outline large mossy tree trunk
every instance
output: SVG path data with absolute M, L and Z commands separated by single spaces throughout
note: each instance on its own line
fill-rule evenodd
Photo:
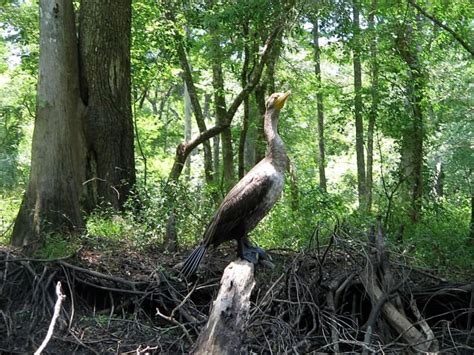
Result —
M 77 232 L 84 227 L 80 212 L 79 201 L 83 176 L 84 149 L 80 114 L 82 105 L 79 94 L 78 57 L 73 6 L 71 0 L 60 0 L 54 1 L 40 0 L 40 44 L 39 73 L 35 123 L 32 146 L 31 168 L 29 182 L 14 226 L 11 244 L 22 248 L 27 253 L 31 253 L 43 243 L 46 236 L 51 233 Z
M 104 1 L 81 0 L 80 24 L 81 93 L 82 98 L 87 107 L 86 114 L 87 162 L 87 196 L 86 207 L 91 208 L 103 203 L 120 210 L 129 196 L 136 180 L 134 154 L 134 141 L 131 102 L 130 52 L 131 40 L 131 0 L 117 0 L 112 3 Z
M 82 230 L 84 226 L 80 211 L 82 206 L 89 210 L 97 206 L 99 202 L 105 202 L 117 209 L 122 209 L 135 182 L 134 147 L 130 86 L 130 56 L 131 0 L 118 0 L 112 8 L 109 3 L 87 0 L 81 1 L 79 48 L 76 32 L 76 21 L 72 0 L 60 0 L 53 2 L 42 0 L 40 4 L 40 53 L 38 90 L 30 179 L 15 225 L 11 245 L 22 247 L 29 254 L 43 244 L 47 235 L 53 233 L 68 233 Z

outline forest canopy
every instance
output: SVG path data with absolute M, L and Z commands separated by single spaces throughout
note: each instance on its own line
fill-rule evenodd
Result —
M 176 242 L 185 246 L 199 238 L 216 205 L 234 183 L 246 173 L 266 153 L 262 130 L 265 98 L 275 91 L 293 90 L 279 127 L 291 161 L 291 169 L 282 200 L 253 235 L 261 245 L 298 249 L 308 245 L 315 224 L 322 223 L 329 225 L 343 221 L 364 229 L 379 217 L 388 235 L 413 247 L 412 252 L 420 262 L 447 268 L 453 262 L 460 267 L 472 266 L 466 245 L 472 244 L 473 159 L 472 148 L 472 55 L 472 4 L 461 1 L 446 7 L 445 2 L 341 1 L 257 1 L 238 2 L 218 1 L 153 2 L 139 1 L 117 3 L 115 15 L 93 2 L 75 3 L 70 15 L 77 24 L 66 47 L 78 41 L 79 49 L 70 62 L 50 63 L 54 72 L 63 65 L 67 74 L 73 69 L 77 88 L 70 98 L 85 108 L 70 110 L 78 124 L 63 129 L 84 132 L 64 141 L 78 160 L 69 172 L 58 172 L 58 183 L 74 176 L 76 201 L 60 207 L 74 223 L 72 229 L 55 217 L 47 215 L 31 251 L 58 237 L 63 231 L 96 234 L 113 234 L 133 226 L 131 235 L 140 247 L 168 243 L 166 229 L 171 212 L 175 216 Z M 27 190 L 30 171 L 32 133 L 42 105 L 36 91 L 41 49 L 38 3 L 34 1 L 3 1 L 1 13 L 1 163 L 0 168 L 2 243 L 29 244 L 19 227 L 28 224 L 21 211 L 14 229 L 23 191 Z M 52 187 L 51 167 L 40 168 L 48 158 L 42 157 L 37 171 Z M 40 145 L 51 145 L 51 136 L 45 135 Z M 99 84 L 106 81 L 116 84 L 116 90 Z M 118 214 L 125 220 L 119 223 L 112 217 Z M 52 152 L 48 160 L 62 159 Z M 65 77 L 58 77 L 56 87 L 64 82 Z M 40 148 L 33 141 L 33 155 Z M 44 79 L 51 86 L 52 78 Z

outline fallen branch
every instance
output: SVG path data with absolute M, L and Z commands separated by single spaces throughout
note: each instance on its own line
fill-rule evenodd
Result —
M 439 347 L 438 342 L 435 337 L 433 330 L 430 327 L 427 322 L 422 316 L 418 308 L 414 299 L 412 299 L 410 305 L 410 307 L 418 321 L 422 329 L 426 336 L 427 342 L 426 346 L 431 352 L 436 353 L 439 351 Z
M 45 348 L 50 340 L 53 334 L 55 325 L 59 316 L 62 304 L 66 296 L 62 293 L 60 280 L 58 282 L 56 286 L 56 294 L 58 297 L 54 307 L 54 312 L 45 338 L 40 346 L 34 354 L 34 355 L 38 355 L 42 353 L 42 352 Z

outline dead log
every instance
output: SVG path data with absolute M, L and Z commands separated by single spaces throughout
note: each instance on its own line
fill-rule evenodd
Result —
M 201 332 L 193 349 L 193 353 L 198 354 L 240 354 L 242 341 L 245 334 L 245 324 L 248 318 L 250 306 L 250 296 L 255 284 L 254 275 L 254 265 L 244 260 L 239 260 L 233 262 L 227 266 L 221 280 L 221 286 L 217 297 L 213 304 L 208 321 L 206 325 Z
M 364 341 L 367 347 L 363 353 L 368 353 L 367 349 L 370 347 L 373 328 L 378 317 L 380 310 L 384 318 L 411 347 L 418 352 L 426 352 L 430 350 L 430 347 L 437 348 L 437 344 L 433 343 L 429 332 L 425 331 L 426 337 L 405 314 L 401 298 L 397 291 L 402 286 L 403 281 L 396 286 L 389 258 L 389 254 L 385 247 L 385 243 L 380 221 L 378 223 L 378 232 L 376 238 L 373 229 L 369 235 L 369 246 L 371 251 L 364 270 L 360 273 L 360 279 L 364 287 L 372 302 L 373 307 L 367 323 L 367 332 Z M 424 321 L 419 314 L 419 322 Z M 422 324 L 429 328 L 425 322 Z
M 361 276 L 361 280 L 366 290 L 374 305 L 381 307 L 383 315 L 388 322 L 408 344 L 412 345 L 415 350 L 424 352 L 428 351 L 426 341 L 423 335 L 414 325 L 393 303 L 389 301 L 390 296 L 385 294 L 377 285 L 377 281 L 373 279 L 374 274 L 366 271 L 364 271 Z M 373 324 L 368 324 L 368 334 L 372 331 Z M 370 342 L 366 345 L 370 346 Z

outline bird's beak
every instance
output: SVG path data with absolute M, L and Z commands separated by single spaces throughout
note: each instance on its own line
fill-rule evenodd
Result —
M 291 91 L 288 91 L 285 93 L 277 99 L 275 103 L 275 107 L 279 110 L 281 110 L 283 107 L 287 99 L 291 93 Z

